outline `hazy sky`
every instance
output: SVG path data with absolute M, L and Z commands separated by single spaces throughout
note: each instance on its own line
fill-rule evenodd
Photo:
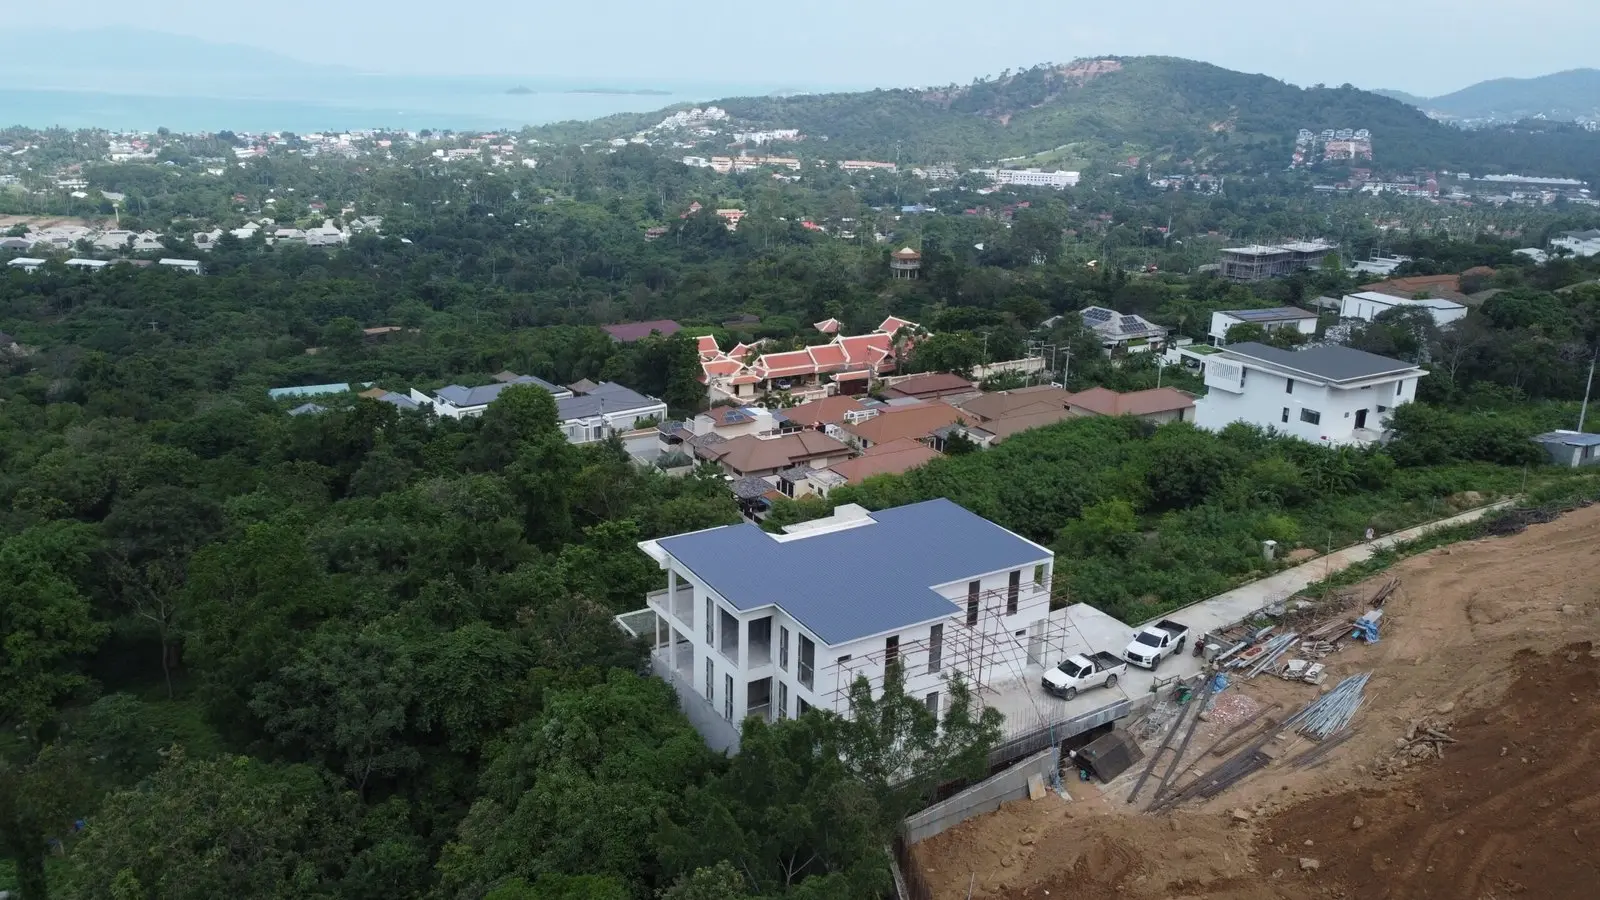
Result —
M 1600 65 L 1600 1 L 1577 0 L 1339 0 L 1333 3 L 1297 3 L 1272 0 L 1085 2 L 1081 0 L 803 0 L 793 3 L 740 3 L 699 0 L 601 0 L 585 3 L 518 0 L 278 0 L 264 2 L 73 0 L 71 21 L 80 25 L 129 26 L 259 46 L 300 58 L 342 63 L 370 70 L 440 74 L 563 75 L 633 79 L 668 78 L 724 84 L 915 85 L 963 82 L 1004 69 L 1102 54 L 1171 54 L 1296 82 L 1388 87 L 1434 96 L 1490 77 L 1538 75 L 1569 68 Z M 7 3 L 7 30 L 63 24 L 57 2 Z

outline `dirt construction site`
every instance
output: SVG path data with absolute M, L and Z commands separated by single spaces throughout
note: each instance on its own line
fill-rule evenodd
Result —
M 1197 725 L 1161 803 L 1152 788 L 1174 756 L 1157 733 L 1142 743 L 1147 756 L 1105 785 L 1064 778 L 1068 801 L 1051 792 L 1039 799 L 1015 801 L 918 844 L 912 851 L 935 899 L 1194 900 L 1201 898 L 1332 898 L 1413 900 L 1600 897 L 1600 567 L 1600 506 L 1591 506 L 1510 535 L 1456 544 L 1411 558 L 1343 594 L 1369 598 L 1384 592 L 1381 640 L 1375 643 L 1347 640 L 1321 659 L 1327 675 L 1321 686 L 1266 676 L 1236 681 L 1214 699 L 1215 715 Z M 1352 675 L 1371 673 L 1360 705 L 1347 726 L 1322 741 L 1282 732 L 1265 749 L 1262 766 L 1209 797 L 1202 787 L 1260 723 L 1263 734 Z M 1127 801 L 1153 754 L 1160 763 L 1135 803 Z

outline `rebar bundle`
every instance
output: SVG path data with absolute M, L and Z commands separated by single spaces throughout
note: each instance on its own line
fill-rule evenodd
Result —
M 1370 677 L 1370 672 L 1347 677 L 1326 694 L 1307 705 L 1286 722 L 1285 726 L 1292 726 L 1301 734 L 1319 741 L 1323 740 L 1347 726 L 1364 701 L 1364 688 Z

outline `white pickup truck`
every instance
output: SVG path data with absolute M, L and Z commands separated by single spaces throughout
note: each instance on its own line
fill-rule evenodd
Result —
M 1133 665 L 1156 670 L 1164 658 L 1182 653 L 1187 639 L 1188 627 L 1171 620 L 1162 620 L 1139 631 L 1124 651 L 1124 658 Z
M 1091 655 L 1074 655 L 1055 667 L 1045 670 L 1042 680 L 1044 690 L 1053 695 L 1068 700 L 1074 699 L 1080 691 L 1098 686 L 1115 687 L 1121 674 L 1126 672 L 1127 664 L 1111 653 L 1097 652 Z

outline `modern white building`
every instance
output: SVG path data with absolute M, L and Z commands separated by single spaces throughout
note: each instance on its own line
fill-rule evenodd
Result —
M 906 691 L 939 712 L 949 697 L 949 680 L 958 674 L 974 689 L 1025 680 L 1027 666 L 1059 654 L 1047 629 L 1053 553 L 942 498 L 872 513 L 856 505 L 839 506 L 829 518 L 788 527 L 782 535 L 769 534 L 753 524 L 733 525 L 643 542 L 638 546 L 667 572 L 667 587 L 646 597 L 647 608 L 619 617 L 619 624 L 651 642 L 653 671 L 676 687 L 684 711 L 714 749 L 736 749 L 742 724 L 750 715 L 770 721 L 801 715 L 814 706 L 848 715 L 848 691 L 859 676 L 880 692 L 888 662 L 897 660 L 903 668 Z
M 1060 189 L 1077 186 L 1081 177 L 1078 171 L 1043 171 L 1037 168 L 1026 169 L 999 169 L 994 172 L 995 183 L 1012 185 L 1046 187 Z
M 563 431 L 570 443 L 580 444 L 601 441 L 612 435 L 635 430 L 641 422 L 654 419 L 657 423 L 666 420 L 667 406 L 662 400 L 647 396 L 619 384 L 603 382 L 580 394 L 573 394 L 557 400 L 558 416 Z
M 1368 260 L 1354 262 L 1349 267 L 1349 271 L 1355 273 L 1372 274 L 1386 277 L 1390 275 L 1402 265 L 1412 261 L 1411 257 L 1399 255 L 1385 257 L 1381 256 L 1375 256 Z
M 6 262 L 9 268 L 16 269 L 31 273 L 44 266 L 47 261 L 39 258 L 25 257 L 17 257 Z
M 479 416 L 508 388 L 519 385 L 532 385 L 546 390 L 559 400 L 573 396 L 571 391 L 533 376 L 522 375 L 494 384 L 470 388 L 459 385 L 449 385 L 436 391 L 432 397 L 414 388 L 410 392 L 410 397 L 421 405 L 430 406 L 438 416 L 460 419 Z
M 1252 342 L 1229 345 L 1204 360 L 1207 394 L 1196 403 L 1196 425 L 1216 431 L 1236 422 L 1244 422 L 1314 442 L 1338 446 L 1368 444 L 1382 440 L 1392 409 L 1415 399 L 1417 383 L 1427 372 L 1414 364 L 1340 346 L 1329 345 L 1290 351 Z
M 597 385 L 574 385 L 583 389 L 582 394 L 529 375 L 511 375 L 507 373 L 505 380 L 489 385 L 469 388 L 459 385 L 450 385 L 435 391 L 432 397 L 414 388 L 410 392 L 409 401 L 428 407 L 440 416 L 459 419 L 481 416 L 506 389 L 516 386 L 534 386 L 549 392 L 556 400 L 558 425 L 570 443 L 581 444 L 604 440 L 612 435 L 634 430 L 644 421 L 653 419 L 658 422 L 666 419 L 667 407 L 663 401 L 639 393 L 619 384 L 604 382 Z
M 158 261 L 159 266 L 175 269 L 197 275 L 202 273 L 201 264 L 198 260 L 193 260 L 174 258 L 163 258 Z
M 1212 314 L 1209 336 L 1214 346 L 1224 346 L 1229 329 L 1240 324 L 1258 324 L 1268 333 L 1282 329 L 1296 330 L 1308 337 L 1315 336 L 1318 318 L 1316 313 L 1294 307 L 1278 307 L 1266 309 L 1245 309 L 1217 311 Z
M 1590 257 L 1600 253 L 1600 230 L 1593 229 L 1584 231 L 1565 231 L 1561 237 L 1552 239 L 1550 243 L 1552 247 L 1566 249 L 1575 256 L 1582 257 Z
M 1371 322 L 1380 314 L 1391 309 L 1413 307 L 1427 309 L 1438 327 L 1443 327 L 1465 318 L 1468 307 L 1453 301 L 1436 298 L 1409 299 L 1390 295 L 1375 291 L 1364 291 L 1343 296 L 1340 311 L 1341 319 Z

